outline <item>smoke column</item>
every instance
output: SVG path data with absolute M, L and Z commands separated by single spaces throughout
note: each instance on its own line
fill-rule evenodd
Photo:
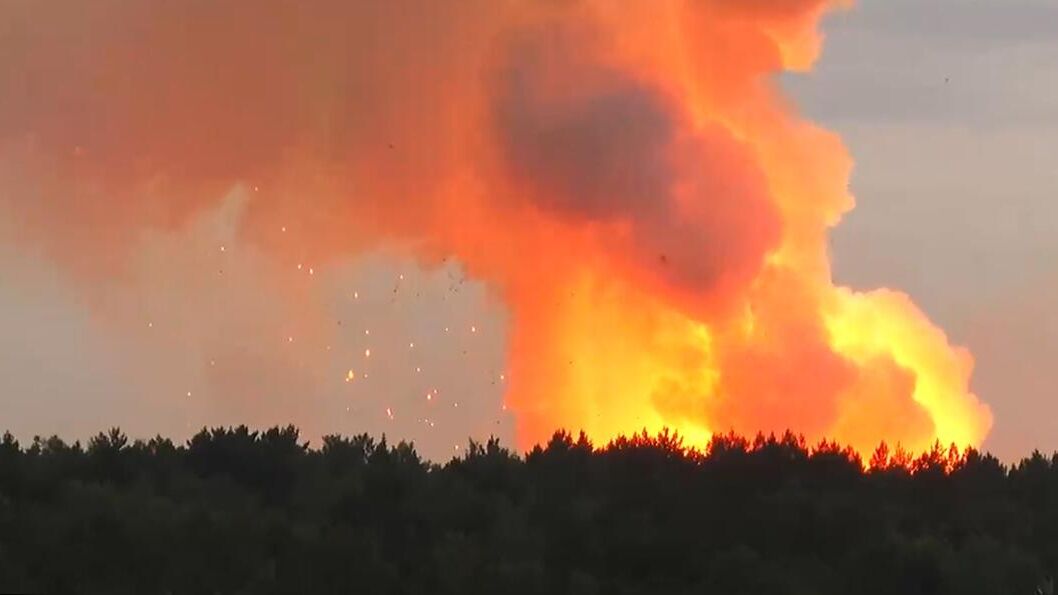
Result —
M 827 233 L 854 204 L 846 188 L 852 164 L 838 138 L 798 118 L 777 89 L 776 74 L 810 68 L 820 48 L 819 19 L 836 4 L 827 0 L 467 0 L 462 2 L 233 0 L 174 2 L 1 0 L 0 19 L 0 205 L 21 244 L 37 246 L 83 287 L 122 276 L 142 234 L 182 226 L 242 187 L 247 197 L 235 234 L 271 261 L 288 265 L 285 246 L 295 237 L 304 257 L 320 264 L 383 245 L 410 255 L 429 268 L 453 257 L 501 298 L 510 316 L 507 402 L 521 446 L 543 440 L 556 428 L 582 429 L 599 441 L 621 433 L 670 427 L 700 446 L 715 432 L 799 431 L 812 440 L 829 437 L 868 452 L 883 440 L 919 450 L 934 442 L 980 445 L 991 425 L 990 411 L 968 390 L 973 358 L 955 346 L 901 292 L 885 289 L 863 293 L 833 285 L 827 251 Z

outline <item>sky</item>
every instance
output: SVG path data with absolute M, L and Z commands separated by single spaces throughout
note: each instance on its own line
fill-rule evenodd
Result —
M 246 423 L 256 426 L 295 423 L 311 437 L 330 432 L 382 434 L 411 441 L 432 458 L 460 452 L 467 436 L 513 439 L 513 420 L 502 399 L 507 378 L 508 313 L 498 294 L 469 277 L 458 262 L 443 261 L 426 270 L 387 248 L 320 263 L 290 240 L 289 259 L 277 260 L 239 239 L 236 225 L 258 188 L 248 184 L 230 190 L 222 202 L 196 212 L 189 224 L 142 234 L 129 270 L 98 283 L 97 291 L 80 291 L 76 274 L 56 265 L 40 247 L 23 241 L 14 216 L 0 221 L 0 422 L 24 440 L 38 434 L 83 438 L 108 426 L 120 426 L 134 436 L 186 436 L 205 425 Z M 972 388 L 992 409 L 995 424 L 985 447 L 1010 460 L 1031 450 L 1058 450 L 1058 404 L 1051 394 L 1058 382 L 1055 313 L 1058 204 L 1052 198 L 1058 176 L 1058 43 L 1047 27 L 1058 20 L 1058 5 L 1048 0 L 863 0 L 857 9 L 827 17 L 825 53 L 812 73 L 783 76 L 783 86 L 806 116 L 841 135 L 856 162 L 851 186 L 858 205 L 830 235 L 836 281 L 864 290 L 886 285 L 906 291 L 955 343 L 967 346 L 977 359 Z

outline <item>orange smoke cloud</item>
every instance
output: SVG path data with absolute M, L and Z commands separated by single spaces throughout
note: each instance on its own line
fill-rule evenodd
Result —
M 846 189 L 851 162 L 837 138 L 797 118 L 778 92 L 773 77 L 782 70 L 810 68 L 819 50 L 818 20 L 835 3 L 827 0 L 466 1 L 454 4 L 407 0 L 298 4 L 274 0 L 157 4 L 109 0 L 101 2 L 5 3 L 0 48 L 0 180 L 0 187 L 15 189 L 0 205 L 24 226 L 24 240 L 39 242 L 81 276 L 120 267 L 122 247 L 144 227 L 175 225 L 208 206 L 238 182 L 254 189 L 242 233 L 280 258 L 279 226 L 288 226 L 316 263 L 381 243 L 398 245 L 428 264 L 451 254 L 503 296 L 511 318 L 509 404 L 517 416 L 518 439 L 524 446 L 543 439 L 557 427 L 583 429 L 596 439 L 668 426 L 702 446 L 714 432 L 801 431 L 810 439 L 833 438 L 866 452 L 883 440 L 922 450 L 936 440 L 979 446 L 991 426 L 990 411 L 969 391 L 972 357 L 955 347 L 901 294 L 887 290 L 861 294 L 832 284 L 825 235 L 853 205 Z

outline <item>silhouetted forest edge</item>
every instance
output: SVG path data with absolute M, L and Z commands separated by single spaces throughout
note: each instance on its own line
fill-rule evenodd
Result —
M 717 436 L 703 452 L 689 449 L 670 432 L 622 437 L 600 447 L 564 431 L 520 457 L 494 440 L 470 445 L 444 465 L 425 461 L 409 443 L 390 444 L 385 438 L 328 436 L 314 448 L 292 426 L 258 432 L 239 427 L 204 429 L 182 445 L 165 438 L 131 441 L 118 429 L 94 436 L 84 446 L 54 437 L 21 445 L 8 433 L 0 441 L 0 592 L 99 593 L 497 593 L 934 594 L 1051 594 L 1058 561 L 1058 456 L 1032 455 L 1008 467 L 989 454 L 939 445 L 919 456 L 882 445 L 865 464 L 854 451 L 829 442 L 808 446 L 800 436 Z

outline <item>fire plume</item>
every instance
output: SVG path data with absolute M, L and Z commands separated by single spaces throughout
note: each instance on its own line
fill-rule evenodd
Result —
M 819 19 L 838 4 L 829 0 L 423 1 L 291 3 L 279 0 L 154 4 L 118 1 L 65 3 L 69 11 L 46 28 L 39 3 L 5 3 L 0 12 L 12 26 L 0 38 L 0 84 L 13 91 L 0 103 L 0 182 L 23 189 L 23 198 L 3 205 L 80 275 L 106 259 L 92 257 L 142 226 L 162 226 L 185 220 L 237 182 L 253 186 L 242 233 L 284 259 L 279 243 L 300 240 L 306 262 L 322 263 L 380 243 L 408 251 L 428 266 L 452 255 L 508 305 L 511 337 L 507 403 L 516 416 L 518 440 L 525 446 L 544 439 L 556 428 L 582 429 L 599 442 L 623 433 L 670 428 L 700 447 L 716 432 L 793 431 L 845 443 L 868 455 L 881 440 L 922 451 L 935 442 L 979 445 L 991 427 L 990 412 L 969 389 L 973 358 L 947 341 L 905 295 L 889 289 L 863 293 L 833 284 L 827 251 L 827 233 L 854 204 L 846 188 L 852 164 L 838 137 L 798 118 L 777 87 L 777 73 L 810 69 L 820 49 Z M 16 174 L 49 183 L 20 183 Z

